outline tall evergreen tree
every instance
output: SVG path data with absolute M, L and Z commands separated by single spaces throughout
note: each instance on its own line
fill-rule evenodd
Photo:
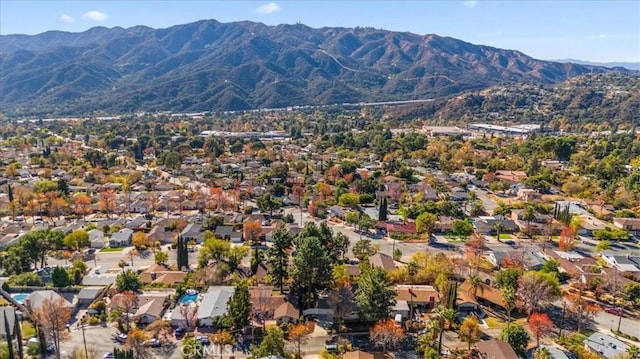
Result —
M 376 322 L 379 320 L 388 318 L 390 313 L 391 308 L 395 305 L 395 299 L 396 293 L 390 288 L 392 284 L 384 270 L 380 268 L 371 268 L 365 270 L 360 277 L 358 281 L 358 288 L 355 295 L 356 304 L 361 315 L 364 319 L 372 323 Z
M 272 240 L 272 246 L 267 250 L 268 276 L 273 284 L 277 285 L 282 293 L 284 284 L 288 278 L 288 269 L 289 255 L 288 253 L 292 243 L 292 240 L 285 228 L 279 228 L 273 233 Z
M 229 302 L 228 315 L 231 322 L 231 326 L 235 329 L 241 329 L 249 324 L 249 318 L 251 310 L 250 296 L 247 283 L 243 281 L 237 285 L 233 296 Z
M 388 205 L 387 198 L 383 197 L 380 203 L 380 205 L 378 215 L 378 220 L 381 221 L 386 221 L 388 216 Z
M 298 297 L 299 305 L 304 308 L 309 308 L 316 302 L 318 295 L 318 291 L 328 287 L 332 279 L 332 275 L 331 260 L 325 248 L 317 237 L 300 237 L 296 244 L 296 253 L 294 257 L 293 266 L 291 273 L 293 281 L 293 288 Z

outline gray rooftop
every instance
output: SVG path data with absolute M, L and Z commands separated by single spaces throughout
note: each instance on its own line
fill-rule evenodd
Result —
M 197 318 L 200 319 L 204 319 L 216 317 L 226 314 L 227 310 L 227 305 L 232 296 L 234 295 L 235 287 L 231 286 L 212 286 L 204 295 L 198 309 Z
M 617 357 L 621 354 L 625 353 L 628 348 L 626 344 L 619 340 L 609 335 L 602 333 L 596 332 L 586 339 L 584 340 L 584 344 L 589 347 L 592 351 L 596 352 L 605 358 L 610 359 Z

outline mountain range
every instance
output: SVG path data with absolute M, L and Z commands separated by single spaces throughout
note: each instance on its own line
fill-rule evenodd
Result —
M 472 44 L 449 37 L 386 31 L 372 28 L 311 28 L 302 24 L 270 26 L 252 22 L 221 23 L 214 20 L 205 20 L 161 29 L 139 26 L 128 28 L 96 27 L 80 33 L 51 31 L 36 35 L 0 35 L 0 112 L 11 115 L 83 115 L 95 112 L 122 113 L 144 110 L 198 111 L 285 107 L 295 105 L 309 105 L 436 98 L 505 83 L 550 84 L 583 74 L 630 70 L 537 60 L 520 52 Z

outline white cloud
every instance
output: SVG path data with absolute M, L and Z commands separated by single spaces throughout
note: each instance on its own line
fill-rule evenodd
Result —
M 59 20 L 60 22 L 70 24 L 74 22 L 75 21 L 73 17 L 69 15 L 65 14 L 61 14 L 63 15 L 60 15 Z
M 280 10 L 280 6 L 276 3 L 275 2 L 271 2 L 263 5 L 254 10 L 259 14 L 265 15 L 269 14 L 272 14 L 277 12 Z
M 465 0 L 464 2 L 464 6 L 469 7 L 467 8 L 472 8 L 476 6 L 477 4 L 477 0 Z
M 92 10 L 93 11 L 88 11 L 83 14 L 82 17 L 83 20 L 93 22 L 102 22 L 108 19 L 110 17 L 106 14 L 98 11 Z

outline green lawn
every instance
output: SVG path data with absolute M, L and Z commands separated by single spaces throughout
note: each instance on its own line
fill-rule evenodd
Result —
M 107 248 L 103 248 L 98 252 L 121 252 L 126 248 L 122 247 L 117 247 L 113 248 L 109 247 L 105 247 Z
M 512 239 L 512 236 L 510 234 L 506 234 L 502 233 L 500 234 L 498 239 L 501 240 L 507 240 Z

